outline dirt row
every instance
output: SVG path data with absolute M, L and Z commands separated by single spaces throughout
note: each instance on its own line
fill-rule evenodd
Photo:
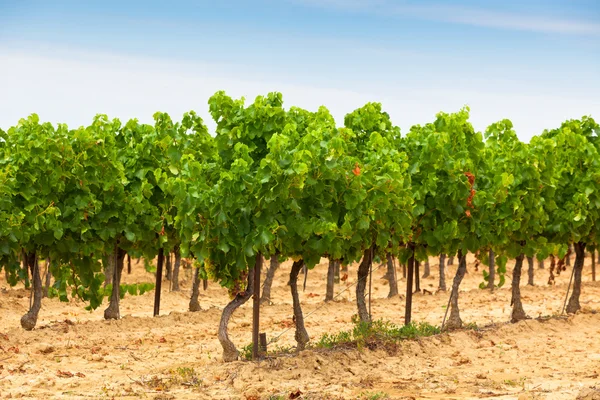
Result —
M 216 332 L 221 311 L 228 300 L 227 292 L 212 281 L 200 297 L 202 312 L 186 313 L 191 287 L 191 271 L 184 271 L 181 292 L 168 292 L 169 283 L 165 280 L 160 317 L 152 318 L 153 292 L 134 297 L 126 296 L 121 303 L 121 321 L 103 321 L 102 314 L 106 304 L 91 312 L 85 311 L 81 301 L 62 302 L 45 298 L 36 330 L 28 332 L 20 329 L 19 320 L 29 307 L 29 292 L 22 287 L 10 288 L 0 277 L 0 398 L 71 399 L 110 398 L 189 399 L 267 399 L 271 398 L 358 399 L 458 399 L 481 398 L 518 399 L 568 399 L 594 397 L 593 386 L 600 384 L 600 314 L 600 283 L 592 282 L 588 259 L 585 264 L 581 314 L 568 317 L 558 317 L 564 301 L 571 268 L 561 273 L 553 286 L 547 286 L 548 270 L 536 270 L 536 286 L 522 286 L 524 309 L 533 319 L 510 325 L 510 285 L 492 292 L 477 288 L 484 279 L 469 257 L 469 272 L 463 283 L 459 302 L 463 319 L 472 329 L 402 343 L 395 349 L 308 350 L 298 354 L 286 354 L 258 363 L 242 361 L 223 364 Z M 324 303 L 327 263 L 324 259 L 308 276 L 306 290 L 300 293 L 309 334 L 314 345 L 324 333 L 334 333 L 352 328 L 351 318 L 356 312 L 354 289 L 356 266 L 351 267 L 348 280 L 336 288 L 337 297 L 334 302 Z M 291 298 L 287 284 L 290 264 L 285 262 L 276 273 L 271 299 L 273 304 L 261 307 L 261 328 L 270 340 L 280 338 L 269 346 L 270 350 L 287 349 L 294 345 Z M 437 260 L 431 258 L 432 276 L 422 281 L 422 287 L 432 294 L 416 294 L 413 301 L 413 320 L 440 325 L 449 293 L 437 291 Z M 388 286 L 383 278 L 386 268 L 374 268 L 372 312 L 374 318 L 403 324 L 404 304 L 403 296 L 387 299 Z M 250 301 L 235 313 L 230 326 L 230 335 L 240 349 L 251 343 L 251 306 Z M 123 276 L 127 283 L 153 281 L 153 276 L 145 271 L 141 263 L 135 263 L 132 274 Z M 455 267 L 449 267 L 447 277 L 453 277 Z M 404 291 L 405 280 L 400 278 L 400 292 Z

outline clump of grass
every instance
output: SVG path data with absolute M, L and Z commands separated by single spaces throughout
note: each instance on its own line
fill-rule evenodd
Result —
M 370 347 L 374 344 L 379 343 L 396 343 L 405 340 L 415 339 L 421 337 L 432 336 L 441 332 L 439 327 L 424 322 L 416 324 L 412 323 L 408 325 L 400 326 L 384 320 L 376 320 L 369 323 L 360 321 L 353 319 L 355 325 L 353 329 L 348 331 L 343 331 L 333 334 L 324 334 L 315 345 L 315 347 L 329 349 L 342 346 Z

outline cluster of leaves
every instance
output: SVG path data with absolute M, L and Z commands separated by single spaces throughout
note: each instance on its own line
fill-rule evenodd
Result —
M 215 137 L 210 135 L 201 118 L 191 111 L 176 123 L 165 113 L 155 113 L 153 126 L 132 120 L 124 125 L 99 114 L 90 126 L 73 129 L 40 122 L 35 113 L 0 135 L 0 263 L 14 283 L 26 276 L 18 261 L 22 254 L 35 253 L 38 258 L 51 258 L 58 296 L 65 298 L 67 288 L 97 308 L 106 292 L 101 266 L 118 247 L 132 255 L 152 259 L 160 249 L 178 249 L 197 260 L 202 278 L 216 280 L 234 295 L 243 291 L 245 279 L 258 254 L 302 260 L 310 269 L 324 256 L 347 263 L 359 260 L 368 251 L 381 258 L 390 253 L 408 259 L 407 247 L 414 248 L 417 260 L 432 255 L 479 251 L 485 264 L 485 250 L 495 249 L 502 283 L 507 258 L 522 254 L 564 254 L 568 242 L 584 242 L 591 246 L 598 245 L 600 209 L 600 143 L 597 124 L 590 117 L 565 122 L 560 128 L 542 133 L 527 144 L 519 141 L 508 119 L 491 125 L 484 134 L 475 131 L 469 121 L 468 107 L 456 113 L 439 113 L 433 122 L 413 127 L 404 138 L 379 103 L 370 103 L 348 114 L 339 128 L 325 106 L 313 112 L 294 107 L 285 110 L 280 92 L 257 97 L 251 105 L 218 91 L 209 100 L 209 111 L 217 126 Z

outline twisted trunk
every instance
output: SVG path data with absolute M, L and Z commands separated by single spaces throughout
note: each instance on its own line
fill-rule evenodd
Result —
M 40 277 L 38 261 L 35 251 L 27 254 L 24 261 L 31 271 L 32 277 L 33 302 L 30 301 L 30 310 L 24 315 L 23 315 L 20 321 L 22 328 L 26 330 L 32 330 L 36 325 L 41 305 L 43 294 L 42 282 Z
M 329 262 L 327 276 L 327 281 L 326 294 L 325 301 L 332 301 L 334 296 L 334 287 L 336 264 L 335 260 L 330 259 Z
M 446 281 L 445 272 L 446 254 L 440 254 L 439 259 L 439 290 L 444 291 L 446 291 Z
M 487 288 L 493 291 L 495 287 L 495 255 L 494 251 L 491 248 L 489 251 L 489 261 L 488 259 L 489 267 L 489 272 Z
M 515 266 L 513 270 L 512 287 L 512 294 L 511 303 L 512 309 L 511 322 L 514 323 L 528 318 L 523 308 L 521 300 L 520 291 L 520 281 L 523 262 L 524 258 L 524 254 L 519 254 L 521 255 L 517 256 Z
M 446 265 L 454 265 L 454 258 L 455 258 L 454 256 L 450 256 L 448 260 L 448 264 Z
M 125 251 L 119 248 L 117 243 L 115 246 L 115 250 L 112 257 L 114 261 L 112 284 L 112 288 L 110 302 L 108 308 L 104 312 L 104 319 L 120 319 L 120 284 L 124 261 Z
M 545 267 L 545 260 L 543 259 L 538 259 L 538 269 L 544 269 Z
M 466 255 L 462 255 L 462 251 L 459 251 L 458 256 L 459 261 L 459 265 L 455 276 L 453 282 L 451 294 L 450 299 L 450 316 L 446 325 L 446 329 L 457 329 L 462 327 L 462 321 L 460 317 L 458 302 L 459 294 L 459 286 L 463 279 L 466 272 Z
M 357 275 L 356 296 L 357 301 L 358 313 L 360 320 L 364 322 L 371 322 L 370 317 L 367 308 L 365 300 L 365 291 L 366 287 L 367 279 L 372 262 L 372 258 L 374 247 L 370 247 L 364 251 L 363 258 L 359 266 Z
M 270 304 L 271 300 L 271 292 L 272 284 L 276 270 L 278 269 L 280 264 L 279 262 L 279 258 L 277 254 L 273 254 L 270 259 L 270 264 L 267 270 L 266 276 L 263 288 L 261 299 L 261 304 Z
M 254 266 L 248 270 L 247 286 L 245 291 L 236 295 L 223 309 L 219 325 L 218 334 L 218 338 L 223 349 L 223 362 L 230 362 L 238 359 L 239 353 L 234 343 L 230 339 L 228 335 L 228 323 L 234 311 L 249 300 L 253 293 L 253 288 Z
M 585 248 L 586 244 L 582 242 L 578 242 L 574 244 L 574 248 L 576 255 L 575 261 L 573 266 L 574 270 L 573 291 L 570 298 L 566 309 L 567 313 L 575 313 L 582 308 L 579 301 L 581 290 L 582 272 L 584 263 L 585 253 Z
M 200 280 L 199 271 L 199 267 L 194 268 L 194 276 L 193 281 L 192 292 L 189 304 L 189 312 L 196 312 L 201 310 L 201 308 L 198 300 L 199 296 L 199 290 Z
M 130 274 L 131 274 L 132 271 L 131 266 L 131 257 L 128 253 L 127 255 L 127 273 Z
M 303 350 L 310 339 L 305 327 L 303 315 L 301 307 L 297 285 L 297 279 L 300 271 L 303 267 L 304 263 L 302 259 L 294 262 L 291 269 L 289 281 L 293 300 L 293 309 L 294 321 L 296 329 L 295 334 L 295 339 L 297 343 L 297 350 Z
M 387 270 L 388 268 L 387 274 L 389 278 L 389 289 L 388 298 L 392 298 L 398 295 L 398 287 L 397 283 L 396 272 L 392 255 L 388 253 L 387 256 Z

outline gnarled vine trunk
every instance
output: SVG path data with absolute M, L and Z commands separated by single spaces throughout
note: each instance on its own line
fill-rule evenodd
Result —
M 273 254 L 270 259 L 270 264 L 267 270 L 262 293 L 261 300 L 261 304 L 270 304 L 271 298 L 271 292 L 272 284 L 276 270 L 278 269 L 280 264 L 279 261 L 279 257 L 277 254 Z
M 238 359 L 239 353 L 234 343 L 230 339 L 228 335 L 228 323 L 234 311 L 249 300 L 253 293 L 254 266 L 248 270 L 247 286 L 245 291 L 236 295 L 223 309 L 219 325 L 218 334 L 218 338 L 223 349 L 223 362 L 229 362 L 234 361 Z
M 171 291 L 178 291 L 180 290 L 179 283 L 179 275 L 181 260 L 181 255 L 180 251 L 179 246 L 176 246 L 174 250 L 174 263 L 173 267 L 172 280 Z
M 23 329 L 28 330 L 32 330 L 36 325 L 41 305 L 43 294 L 43 289 L 39 269 L 38 260 L 35 252 L 26 253 L 25 262 L 32 275 L 33 302 L 30 302 L 30 308 L 26 314 L 22 316 L 20 322 Z
M 582 273 L 584 262 L 585 254 L 585 250 L 586 244 L 582 242 L 578 242 L 574 244 L 574 248 L 576 255 L 574 266 L 573 291 L 570 298 L 566 309 L 567 313 L 575 313 L 582 308 L 579 301 L 581 290 Z
M 108 308 L 104 312 L 104 319 L 120 319 L 120 310 L 119 306 L 120 302 L 120 286 L 121 276 L 124 264 L 125 251 L 121 249 L 116 245 L 115 251 L 113 254 L 114 262 L 112 282 L 112 288 L 110 302 Z
M 335 260 L 331 259 L 329 261 L 327 276 L 326 294 L 325 301 L 332 301 L 334 297 L 334 288 L 336 264 Z
M 528 264 L 528 285 L 533 286 L 534 286 L 534 260 L 532 256 L 528 256 L 527 258 Z
M 489 270 L 488 281 L 487 288 L 493 291 L 495 287 L 495 255 L 494 251 L 491 248 L 488 255 L 489 259 L 488 258 Z
M 398 290 L 396 272 L 392 255 L 388 253 L 386 257 L 387 259 L 387 273 L 389 284 L 389 292 L 387 297 L 392 298 L 399 295 Z
M 440 254 L 439 259 L 439 290 L 444 291 L 446 291 L 446 279 L 445 272 L 446 254 Z
M 538 258 L 538 269 L 544 269 L 545 267 L 545 260 L 543 259 Z
M 199 296 L 199 289 L 200 281 L 199 270 L 199 266 L 194 269 L 193 285 L 192 288 L 192 292 L 189 304 L 189 312 L 196 312 L 202 310 L 198 300 Z
M 520 254 L 516 259 L 515 266 L 513 270 L 512 287 L 511 307 L 512 306 L 511 322 L 517 322 L 528 318 L 523 308 L 521 300 L 520 289 L 520 281 L 523 262 L 524 258 L 524 254 Z
M 446 322 L 445 328 L 450 329 L 457 329 L 462 327 L 462 321 L 460 317 L 460 313 L 458 304 L 459 292 L 459 287 L 463 279 L 466 272 L 466 255 L 463 255 L 461 250 L 458 254 L 459 263 L 457 271 L 453 281 L 452 289 L 450 299 L 450 316 L 447 323 Z
M 454 256 L 450 256 L 448 259 L 448 264 L 446 265 L 454 265 L 454 258 L 455 258 Z
M 293 302 L 293 309 L 294 321 L 296 329 L 295 334 L 295 339 L 297 343 L 297 350 L 303 350 L 310 339 L 305 327 L 303 315 L 300 302 L 297 284 L 298 275 L 304 264 L 303 259 L 298 261 L 294 261 L 291 268 L 290 277 L 289 281 L 290 285 Z
M 358 310 L 358 315 L 361 321 L 365 322 L 369 322 L 371 321 L 369 313 L 366 306 L 365 297 L 365 292 L 367 280 L 372 262 L 374 247 L 372 247 L 365 250 L 363 254 L 363 258 L 359 266 L 357 276 L 356 294 L 356 298 Z

